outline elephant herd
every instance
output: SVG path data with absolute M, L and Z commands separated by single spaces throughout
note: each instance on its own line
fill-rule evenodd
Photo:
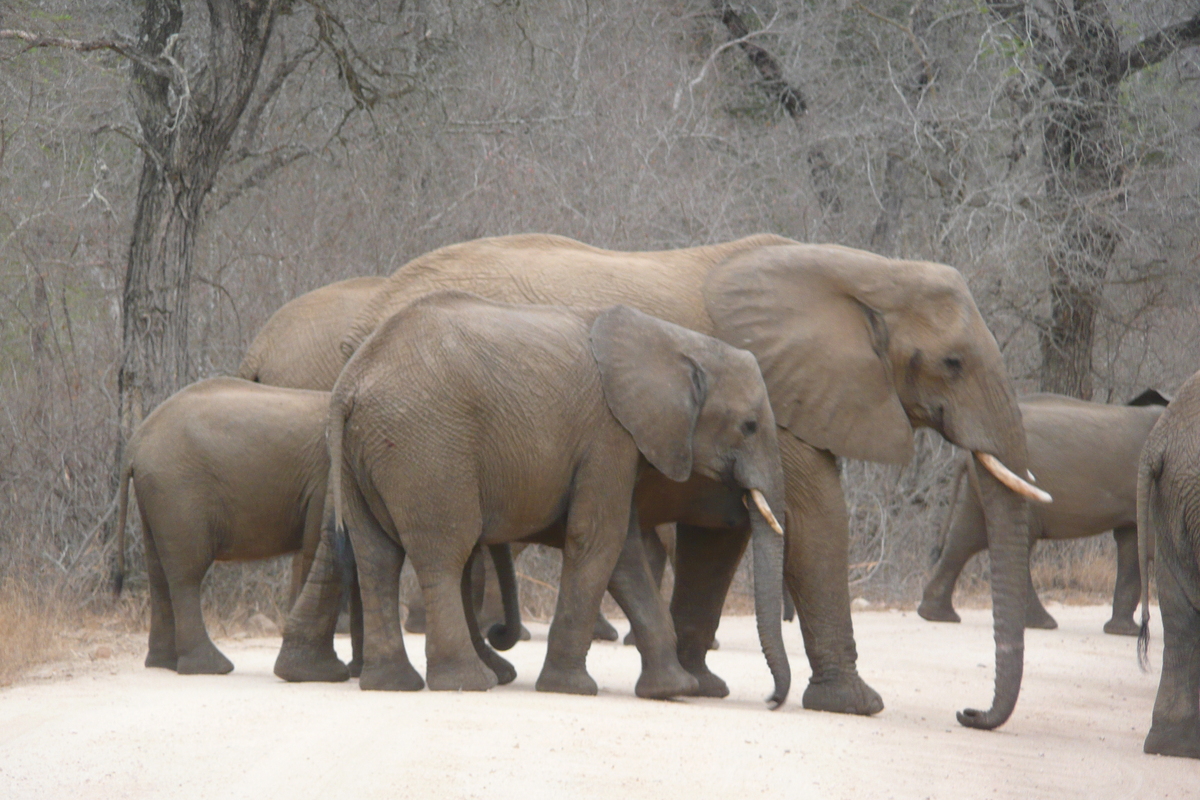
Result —
M 643 666 L 635 690 L 638 697 L 725 696 L 730 690 L 705 662 L 737 564 L 751 547 L 758 633 L 774 684 L 768 703 L 777 708 L 788 696 L 791 674 L 779 621 L 785 593 L 796 609 L 812 674 L 801 698 L 805 709 L 876 714 L 884 701 L 857 673 L 848 588 L 848 525 L 837 457 L 908 463 L 915 428 L 928 427 L 971 454 L 959 473 L 940 558 L 918 611 L 928 620 L 958 620 L 949 599 L 964 562 L 980 549 L 990 549 L 996 660 L 992 706 L 958 712 L 961 724 L 990 730 L 1009 719 L 1020 691 L 1026 626 L 1055 626 L 1031 587 L 1028 557 L 1033 540 L 1115 532 L 1119 566 L 1109 633 L 1138 633 L 1132 617 L 1149 558 L 1156 558 L 1166 637 L 1163 676 L 1146 751 L 1200 757 L 1200 436 L 1200 386 L 1194 377 L 1169 406 L 1153 392 L 1122 408 L 1044 394 L 1018 400 L 999 351 L 960 273 L 947 266 L 761 234 L 718 245 L 654 252 L 615 252 L 546 234 L 475 240 L 426 253 L 386 277 L 349 279 L 311 292 L 279 308 L 252 343 L 235 378 L 212 378 L 178 391 L 145 419 L 128 444 L 119 497 L 119 538 L 123 541 L 131 484 L 141 517 L 151 595 L 149 665 L 190 673 L 224 673 L 234 668 L 209 639 L 200 614 L 200 584 L 213 560 L 257 559 L 296 551 L 290 611 L 275 672 L 286 680 L 358 680 L 364 690 L 483 690 L 516 676 L 497 651 L 514 645 L 520 627 L 509 543 L 534 541 L 563 549 L 563 570 L 538 691 L 596 693 L 585 659 L 606 588 L 629 618 Z M 426 611 L 426 676 L 409 663 L 400 624 L 399 576 L 407 560 L 417 575 Z M 471 559 L 485 546 L 495 559 L 507 615 L 484 638 L 471 600 Z M 644 547 L 662 523 L 675 523 L 675 586 L 669 606 L 659 593 Z M 344 665 L 333 652 L 333 628 L 348 584 L 355 658 Z

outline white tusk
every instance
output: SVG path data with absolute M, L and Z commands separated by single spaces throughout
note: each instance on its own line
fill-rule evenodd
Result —
M 999 481 L 1012 491 L 1029 499 L 1044 503 L 1052 503 L 1052 497 L 1046 492 L 1032 485 L 1015 474 L 1004 465 L 998 458 L 985 452 L 975 451 L 974 454 L 982 465 Z
M 1036 483 L 1037 481 L 1036 477 L 1031 471 L 1027 469 L 1026 471 L 1027 477 L 1030 483 Z
M 760 490 L 756 489 L 751 489 L 750 495 L 754 502 L 757 509 L 776 533 L 782 536 L 785 532 L 774 515 L 766 499 Z

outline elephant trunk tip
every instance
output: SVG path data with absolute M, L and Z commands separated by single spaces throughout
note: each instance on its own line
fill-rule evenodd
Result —
M 956 717 L 959 723 L 966 727 L 984 730 L 992 730 L 1004 724 L 1011 714 L 1011 709 L 1008 713 L 998 712 L 994 708 L 988 711 L 968 708 L 956 713 Z
M 776 711 L 785 704 L 790 686 L 776 687 L 776 689 L 766 700 L 769 710 Z

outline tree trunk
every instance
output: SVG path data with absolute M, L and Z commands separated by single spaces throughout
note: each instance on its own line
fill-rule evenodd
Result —
M 1047 265 L 1050 288 L 1050 312 L 1041 332 L 1040 389 L 1088 399 L 1092 396 L 1092 352 L 1098 314 L 1111 261 L 1122 239 L 1112 219 L 1121 190 L 1124 155 L 1120 134 L 1119 86 L 1124 78 L 1200 41 L 1200 14 L 1162 29 L 1124 51 L 1105 0 L 1061 0 L 1047 4 L 1001 0 L 987 0 L 994 14 L 1008 22 L 1017 38 L 1027 44 L 1042 81 L 1029 83 L 1027 95 L 1042 99 L 1042 129 L 1046 170 L 1046 209 L 1042 224 L 1048 239 Z
M 134 61 L 131 92 L 142 133 L 144 154 L 123 296 L 123 348 L 118 384 L 121 435 L 117 461 L 119 466 L 124 442 L 149 409 L 191 379 L 188 346 L 190 292 L 195 243 L 201 222 L 203 204 L 255 85 L 279 1 L 248 3 L 231 0 L 207 0 L 208 40 L 201 64 L 185 65 L 178 42 L 183 23 L 182 0 L 146 0 L 138 40 L 149 59 Z

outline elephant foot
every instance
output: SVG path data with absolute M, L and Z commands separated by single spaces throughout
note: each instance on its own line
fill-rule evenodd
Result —
M 227 674 L 234 669 L 234 664 L 214 647 L 210 644 L 178 657 L 175 670 L 180 674 Z
M 168 653 L 151 650 L 148 654 L 144 663 L 147 668 L 161 668 L 175 671 L 177 667 L 177 657 L 173 651 Z
M 274 674 L 288 682 L 340 682 L 348 680 L 354 673 L 343 664 L 329 647 L 322 648 L 306 647 L 285 639 L 274 666 Z M 361 672 L 361 661 L 359 667 Z
M 499 684 L 498 675 L 476 657 L 468 660 L 430 664 L 427 670 L 427 681 L 431 691 L 486 691 Z M 515 669 L 512 676 L 515 678 Z
M 371 691 L 419 691 L 425 686 L 424 681 L 411 664 L 406 661 L 402 663 L 389 662 L 375 665 L 364 664 L 359 680 L 360 689 Z
M 683 696 L 698 696 L 700 692 L 700 684 L 697 678 L 677 664 L 673 664 L 666 667 L 643 672 L 636 683 L 635 690 L 636 697 L 651 699 L 666 699 Z
M 1130 636 L 1137 636 L 1139 633 L 1139 626 L 1133 621 L 1132 617 L 1120 619 L 1114 617 L 1104 624 L 1103 630 L 1107 634 Z
M 351 659 L 347 666 L 349 677 L 354 678 L 359 678 L 361 675 L 363 667 L 363 661 L 361 657 Z
M 598 615 L 593 627 L 592 639 L 602 641 L 618 641 L 619 634 L 615 627 L 602 615 Z
M 566 670 L 553 667 L 547 663 L 536 681 L 535 687 L 537 691 L 585 695 L 596 695 L 598 691 L 598 686 L 585 669 Z
M 1144 744 L 1144 753 L 1179 757 L 1200 758 L 1200 724 L 1194 721 L 1189 723 L 1177 724 L 1153 724 Z
M 514 681 L 517 675 L 515 668 L 511 663 L 493 651 L 488 653 L 484 660 L 486 667 L 492 671 L 495 675 L 499 685 L 506 685 Z
M 1034 607 L 1027 608 L 1025 624 L 1025 628 L 1052 630 L 1058 628 L 1058 623 L 1039 603 Z
M 841 676 L 828 680 L 811 679 L 802 699 L 802 705 L 805 709 L 841 713 L 864 715 L 873 715 L 878 713 L 885 707 L 879 694 L 863 681 L 855 672 L 848 676 Z
M 729 695 L 730 691 L 725 681 L 710 671 L 706 665 L 702 664 L 696 668 L 689 668 L 688 672 L 698 681 L 698 688 L 693 696 L 717 698 L 723 698 Z
M 958 623 L 962 620 L 949 603 L 950 602 L 940 602 L 924 599 L 918 607 L 917 611 L 920 617 L 929 621 L 948 622 Z

